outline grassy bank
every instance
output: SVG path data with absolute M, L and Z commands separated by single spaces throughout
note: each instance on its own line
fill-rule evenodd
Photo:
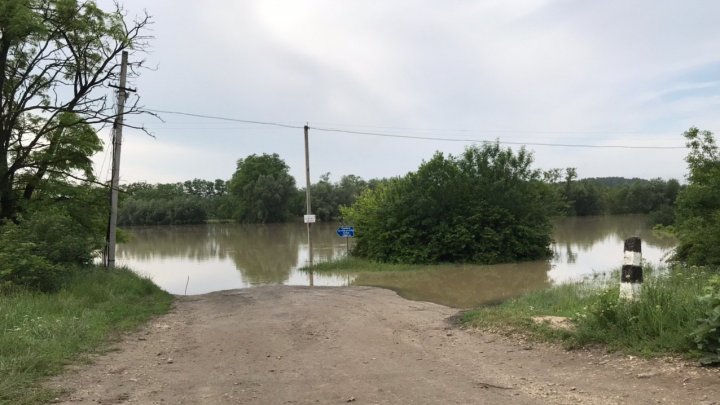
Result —
M 354 257 L 344 257 L 339 259 L 318 263 L 311 266 L 302 267 L 300 270 L 306 271 L 325 272 L 367 272 L 390 271 L 403 271 L 424 269 L 432 266 L 420 265 L 396 264 L 374 262 L 366 259 Z
M 22 291 L 6 292 L 0 296 L 0 403 L 33 403 L 46 401 L 56 394 L 38 386 L 39 379 L 60 373 L 64 365 L 83 359 L 84 355 L 100 350 L 120 332 L 134 328 L 154 315 L 165 313 L 170 308 L 172 296 L 164 292 L 149 280 L 142 278 L 127 270 L 106 271 L 98 267 L 78 269 L 61 282 L 56 293 L 41 293 Z
M 611 349 L 639 355 L 655 355 L 678 354 L 693 356 L 696 345 L 691 334 L 697 329 L 697 319 L 705 317 L 709 309 L 708 304 L 699 300 L 711 274 L 701 269 L 687 269 L 677 268 L 659 275 L 646 277 L 641 298 L 638 302 L 619 301 L 619 277 L 615 276 L 609 281 L 602 283 L 591 280 L 570 284 L 559 285 L 542 291 L 534 292 L 492 307 L 484 307 L 464 314 L 464 323 L 503 332 L 521 333 L 540 339 L 563 341 L 570 347 L 580 347 L 599 343 Z M 532 317 L 558 316 L 570 318 L 572 327 L 568 330 L 553 329 L 546 324 L 533 322 Z

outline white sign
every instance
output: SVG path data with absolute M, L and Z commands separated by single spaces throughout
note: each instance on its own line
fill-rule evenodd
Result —
M 314 215 L 304 215 L 304 222 L 307 223 L 315 223 L 316 221 L 316 216 Z

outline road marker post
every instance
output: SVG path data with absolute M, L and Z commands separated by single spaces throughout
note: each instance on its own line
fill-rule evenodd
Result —
M 625 240 L 624 245 L 624 259 L 621 273 L 620 294 L 620 299 L 635 301 L 639 299 L 643 281 L 641 240 L 639 237 L 632 237 Z

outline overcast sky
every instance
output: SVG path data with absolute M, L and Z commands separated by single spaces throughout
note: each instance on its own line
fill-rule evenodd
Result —
M 682 133 L 691 126 L 720 131 L 720 1 L 566 1 L 562 0 L 424 1 L 156 0 L 123 2 L 130 17 L 146 10 L 153 18 L 151 49 L 144 59 L 158 70 L 145 72 L 132 83 L 146 108 L 300 125 L 418 136 L 535 143 L 656 146 L 684 146 Z M 303 130 L 219 121 L 161 113 L 165 123 L 151 118 L 132 118 L 132 124 L 144 124 L 156 135 L 154 139 L 134 130 L 125 130 L 121 168 L 122 181 L 172 182 L 195 178 L 230 179 L 238 159 L 254 153 L 279 153 L 300 185 L 304 184 Z M 310 153 L 312 181 L 329 171 L 335 181 L 347 173 L 367 178 L 397 176 L 413 170 L 436 151 L 457 154 L 470 143 L 387 138 L 310 130 Z M 652 150 L 527 146 L 534 152 L 536 168 L 576 167 L 580 177 L 607 176 L 685 178 L 684 149 Z M 105 179 L 110 157 L 96 156 L 97 167 Z

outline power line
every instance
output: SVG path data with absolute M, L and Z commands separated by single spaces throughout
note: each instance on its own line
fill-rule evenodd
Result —
M 315 124 L 322 125 L 335 126 L 392 130 L 405 131 L 430 132 L 450 132 L 473 133 L 499 133 L 522 134 L 548 134 L 552 135 L 556 134 L 560 135 L 565 134 L 567 135 L 572 134 L 604 135 L 619 134 L 645 134 L 648 132 L 635 130 L 593 131 L 581 130 L 583 131 L 573 131 L 569 130 L 561 131 L 533 130 L 493 129 L 475 129 L 429 128 L 407 127 L 381 126 L 354 124 L 321 122 L 315 122 Z
M 199 114 L 183 112 L 151 109 L 146 109 L 146 111 L 157 113 L 171 114 L 195 117 L 202 118 L 219 120 L 237 122 L 248 123 L 262 125 L 266 125 L 282 127 L 287 128 L 298 129 L 302 129 L 303 126 L 292 125 L 283 123 L 252 120 L 247 120 L 232 118 Z
M 550 143 L 522 142 L 466 138 L 452 138 L 397 134 L 378 132 L 359 131 L 339 128 L 313 127 L 308 128 L 319 131 L 336 133 L 405 139 L 426 140 L 452 142 L 489 143 L 496 143 L 510 145 L 520 145 L 554 147 L 590 148 L 625 149 L 649 149 L 660 150 L 685 149 L 685 146 L 647 146 L 625 145 L 604 145 L 582 144 Z M 295 129 L 301 129 L 305 126 L 275 122 L 240 119 L 176 111 L 147 109 L 147 111 L 157 113 L 181 115 L 201 118 L 281 127 Z M 579 134 L 583 132 L 557 131 L 515 131 L 505 130 L 493 132 L 507 132 L 549 134 L 570 134 L 574 133 Z M 488 132 L 491 130 L 445 130 L 449 132 Z M 598 134 L 611 132 L 585 132 L 589 134 L 593 133 Z M 417 128 L 413 129 L 407 127 L 406 130 L 422 130 Z M 444 131 L 440 129 L 433 129 L 439 131 Z
M 558 147 L 596 148 L 634 149 L 685 149 L 685 146 L 644 146 L 622 145 L 602 145 L 580 144 L 544 143 L 522 142 L 505 141 L 499 140 L 495 141 L 478 139 L 460 138 L 449 138 L 431 137 L 408 135 L 393 134 L 374 132 L 355 131 L 332 128 L 310 127 L 312 129 L 321 131 L 373 136 L 425 140 L 431 140 L 457 142 L 496 143 L 497 142 L 501 144 Z

